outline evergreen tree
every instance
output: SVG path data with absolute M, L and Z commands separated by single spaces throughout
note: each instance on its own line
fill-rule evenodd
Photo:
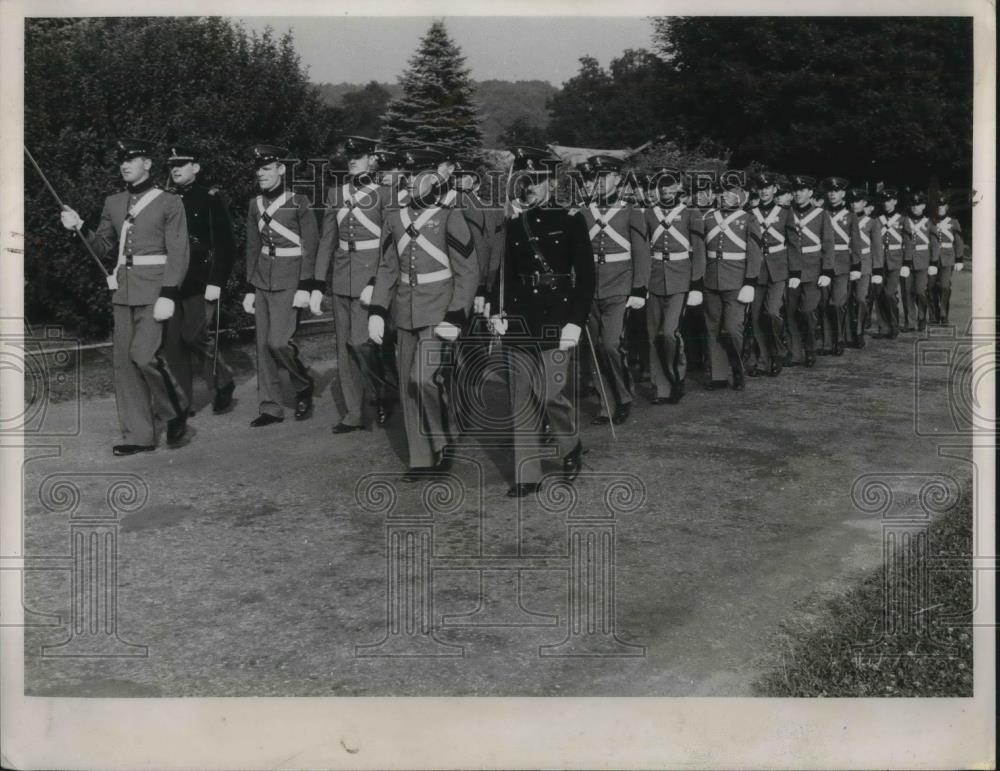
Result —
M 449 38 L 443 22 L 435 22 L 421 41 L 417 51 L 410 61 L 410 69 L 400 77 L 403 96 L 390 102 L 383 118 L 382 140 L 391 148 L 426 142 L 446 144 L 456 148 L 463 154 L 479 154 L 482 144 L 482 135 L 473 98 L 474 88 L 460 48 Z

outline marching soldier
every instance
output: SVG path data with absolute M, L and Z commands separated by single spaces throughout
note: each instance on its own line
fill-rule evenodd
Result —
M 678 403 L 685 394 L 686 362 L 684 342 L 679 329 L 685 306 L 701 306 L 703 299 L 703 281 L 705 270 L 704 240 L 700 213 L 686 205 L 682 197 L 684 181 L 678 172 L 664 169 L 650 178 L 649 189 L 650 205 L 646 208 L 645 217 L 652 259 L 646 312 L 651 380 L 654 388 L 652 404 Z
M 816 321 L 815 316 L 820 298 L 820 290 L 832 284 L 834 258 L 832 225 L 828 214 L 814 202 L 815 179 L 805 175 L 794 175 L 789 179 L 793 194 L 791 239 L 789 243 L 789 274 L 786 310 L 790 335 L 790 364 L 797 364 L 800 350 L 805 366 L 812 367 L 816 362 L 815 333 Z
M 859 248 L 855 234 L 856 220 L 846 205 L 845 199 L 848 182 L 845 178 L 833 176 L 824 180 L 821 186 L 826 192 L 826 207 L 833 233 L 833 273 L 830 286 L 821 291 L 820 308 L 823 315 L 823 342 L 820 354 L 827 352 L 837 356 L 843 355 L 846 330 L 847 304 L 852 266 L 860 261 L 856 259 L 855 250 Z
M 927 326 L 928 304 L 928 283 L 931 258 L 931 239 L 936 237 L 934 233 L 935 225 L 924 213 L 926 205 L 926 194 L 920 191 L 911 194 L 908 214 L 903 218 L 904 263 L 911 271 L 909 293 L 904 296 L 904 308 L 908 308 L 909 319 L 917 318 L 917 331 L 923 332 Z M 939 272 L 934 265 L 934 274 Z
M 408 205 L 390 213 L 384 225 L 382 249 L 368 321 L 369 335 L 376 344 L 382 344 L 388 313 L 392 312 L 398 333 L 397 357 L 403 415 L 409 451 L 409 470 L 402 481 L 415 482 L 432 472 L 445 470 L 451 464 L 446 455 L 449 433 L 444 394 L 447 373 L 442 369 L 450 355 L 449 346 L 456 341 L 471 308 L 479 277 L 479 266 L 468 226 L 461 212 L 441 205 L 445 191 L 435 170 L 444 157 L 436 150 L 417 148 L 400 152 L 406 169 L 411 172 Z
M 933 260 L 932 267 L 936 268 L 937 273 L 933 274 L 928 269 L 929 279 L 929 295 L 934 323 L 949 324 L 949 318 L 952 272 L 963 270 L 965 247 L 960 222 L 949 215 L 949 201 L 943 198 L 938 205 L 938 218 L 932 231 Z
M 761 229 L 763 259 L 752 304 L 753 331 L 758 350 L 757 365 L 748 373 L 752 376 L 770 375 L 775 376 L 781 373 L 787 352 L 783 338 L 783 323 L 781 315 L 789 269 L 789 262 L 787 244 L 792 229 L 791 216 L 788 208 L 778 203 L 779 181 L 778 176 L 771 172 L 763 172 L 757 175 L 756 186 L 758 193 L 758 204 L 750 209 Z
M 249 202 L 245 248 L 247 289 L 243 303 L 244 311 L 255 316 L 256 332 L 259 414 L 249 425 L 255 428 L 281 422 L 284 418 L 281 402 L 280 369 L 287 372 L 295 392 L 295 420 L 304 420 L 312 414 L 313 382 L 293 340 L 301 310 L 310 306 L 310 290 L 321 288 L 313 278 L 319 235 L 316 218 L 306 197 L 285 188 L 285 166 L 281 159 L 287 156 L 287 149 L 268 145 L 257 145 L 252 151 L 260 194 Z
M 881 223 L 875 212 L 876 206 L 876 194 L 870 194 L 866 192 L 866 198 L 863 209 L 864 216 L 869 218 L 878 229 L 880 234 L 880 242 L 878 252 L 880 262 L 876 264 L 874 258 L 876 246 L 872 246 L 873 263 L 872 270 L 872 278 L 866 301 L 864 333 L 870 329 L 875 311 L 875 302 L 884 280 L 884 268 L 885 262 L 884 247 L 884 238 L 881 234 Z
M 313 278 L 317 286 L 325 287 L 332 262 L 331 286 L 336 333 L 339 387 L 346 412 L 332 429 L 333 434 L 349 433 L 364 427 L 363 410 L 366 390 L 375 410 L 375 422 L 381 426 L 388 420 L 398 386 L 393 364 L 391 347 L 373 344 L 368 337 L 368 310 L 373 293 L 387 208 L 392 205 L 392 189 L 380 183 L 370 171 L 377 140 L 356 136 L 339 138 L 337 154 L 347 162 L 347 179 L 328 191 Z M 322 290 L 313 289 L 310 299 L 311 310 L 316 315 L 321 314 Z
M 704 299 L 711 377 L 706 383 L 706 389 L 713 390 L 729 387 L 729 378 L 723 376 L 729 368 L 732 374 L 732 387 L 737 391 L 745 388 L 745 375 L 742 358 L 743 330 L 747 306 L 754 301 L 755 288 L 762 263 L 760 226 L 754 216 L 741 207 L 743 192 L 739 179 L 727 175 L 720 183 L 719 207 L 705 214 L 703 224 L 706 261 L 704 285 Z
M 190 251 L 184 206 L 180 198 L 157 187 L 150 176 L 154 144 L 143 140 L 125 139 L 118 141 L 119 170 L 128 188 L 106 198 L 97 231 L 84 233 L 84 222 L 77 212 L 65 206 L 61 214 L 62 225 L 84 237 L 99 255 L 117 254 L 116 270 L 108 277 L 114 313 L 113 345 L 115 394 L 120 427 L 124 442 L 113 446 L 113 455 L 124 456 L 155 450 L 157 441 L 155 418 L 165 419 L 167 445 L 176 445 L 185 437 L 189 402 L 160 353 L 163 339 L 163 323 L 174 314 L 188 265 Z
M 890 339 L 895 339 L 900 332 L 898 298 L 900 287 L 900 279 L 909 277 L 910 269 L 904 262 L 903 224 L 901 213 L 896 210 L 898 192 L 893 188 L 884 188 L 881 192 L 882 212 L 878 218 L 882 230 L 884 265 L 884 280 L 878 293 L 877 302 L 881 324 L 889 329 L 884 335 Z
M 851 300 L 847 339 L 853 347 L 861 349 L 866 346 L 866 332 L 871 305 L 869 297 L 872 284 L 879 285 L 884 279 L 884 262 L 881 226 L 877 218 L 873 218 L 870 213 L 870 194 L 864 188 L 856 188 L 850 191 L 851 206 L 856 225 L 855 234 L 857 241 L 849 276 L 851 284 Z M 879 271 L 878 276 L 873 273 Z
M 570 365 L 592 305 L 595 286 L 595 265 L 586 221 L 581 213 L 571 213 L 553 200 L 559 159 L 546 150 L 515 146 L 512 172 L 517 173 L 519 211 L 505 226 L 503 296 L 498 283 L 491 295 L 491 305 L 497 312 L 491 318 L 491 326 L 497 335 L 507 335 L 503 344 L 509 358 L 511 406 L 514 423 L 515 482 L 507 494 L 519 498 L 537 491 L 542 477 L 542 446 L 545 419 L 549 420 L 561 459 L 563 478 L 571 482 L 579 473 L 582 453 L 577 407 L 572 400 Z
M 201 169 L 198 152 L 192 149 L 175 146 L 170 149 L 168 163 L 175 193 L 180 196 L 184 204 L 190 244 L 190 265 L 180 289 L 180 296 L 174 314 L 166 324 L 164 350 L 170 365 L 185 393 L 189 404 L 193 403 L 193 372 L 191 358 L 195 358 L 204 373 L 213 362 L 212 383 L 214 391 L 213 413 L 220 414 L 230 410 L 235 386 L 233 373 L 217 349 L 217 337 L 210 333 L 210 319 L 215 317 L 217 326 L 221 292 L 229 278 L 236 255 L 236 246 L 228 210 L 218 190 L 202 184 L 198 179 Z
M 649 248 L 643 218 L 633 207 L 619 199 L 618 190 L 623 162 L 611 156 L 595 155 L 583 162 L 577 169 L 583 178 L 589 198 L 580 210 L 587 224 L 596 263 L 596 288 L 593 311 L 589 320 L 590 337 L 615 404 L 613 408 L 602 399 L 600 411 L 592 424 L 623 423 L 629 418 L 633 396 L 633 381 L 629 370 L 623 334 L 626 310 L 640 310 L 645 306 L 650 268 Z

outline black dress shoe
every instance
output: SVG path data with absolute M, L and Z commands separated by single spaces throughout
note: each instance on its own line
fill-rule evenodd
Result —
M 838 342 L 835 346 L 833 350 L 833 356 L 842 356 L 845 351 L 844 345 L 842 343 Z
M 733 390 L 740 391 L 745 390 L 745 376 L 743 371 L 734 371 L 732 377 L 733 381 L 732 386 Z
M 671 394 L 667 399 L 667 403 L 671 404 L 675 404 L 679 403 L 686 393 L 685 381 L 680 381 L 672 386 Z
M 407 483 L 412 483 L 424 480 L 435 478 L 436 474 L 436 467 L 413 467 L 408 469 L 406 473 L 401 477 L 401 481 Z
M 296 404 L 294 414 L 295 420 L 304 420 L 311 416 L 313 407 L 313 391 L 314 385 L 311 379 L 309 385 L 296 393 Z
M 375 404 L 376 412 L 376 424 L 380 426 L 385 425 L 392 415 L 393 407 L 392 402 L 379 402 Z
M 563 479 L 571 483 L 578 475 L 581 469 L 583 448 L 581 442 L 578 442 L 577 446 L 568 454 L 563 458 Z
M 747 374 L 751 377 L 755 377 L 766 376 L 768 373 L 768 369 L 757 366 L 754 366 Z
M 606 425 L 611 422 L 609 416 L 599 415 L 591 420 L 591 425 Z
M 783 366 L 782 362 L 778 359 L 771 360 L 772 361 L 767 374 L 772 377 L 778 375 L 782 372 Z
M 113 455 L 118 456 L 127 456 L 144 452 L 150 452 L 156 449 L 156 445 L 131 445 L 123 444 L 113 446 Z
M 707 382 L 704 386 L 706 390 L 721 390 L 726 389 L 730 386 L 728 380 L 712 380 Z
M 540 488 L 540 484 L 536 482 L 537 483 L 521 483 L 515 484 L 507 491 L 506 496 L 513 498 L 521 498 L 536 493 Z
M 343 434 L 352 432 L 364 428 L 361 426 L 350 425 L 340 422 L 331 428 L 333 434 Z
M 226 385 L 216 390 L 216 392 L 213 403 L 213 414 L 221 414 L 229 411 L 232 405 L 235 388 L 235 383 L 231 382 Z
M 828 349 L 822 348 L 817 351 L 818 356 L 827 356 L 831 354 L 831 351 Z
M 807 352 L 805 355 L 804 365 L 808 368 L 811 368 L 815 366 L 817 359 L 815 352 Z
M 187 413 L 172 419 L 167 422 L 167 429 L 166 440 L 168 445 L 174 445 L 178 443 L 183 439 L 187 432 Z
M 627 403 L 618 406 L 615 411 L 614 415 L 612 417 L 612 422 L 616 425 L 624 424 L 628 419 L 630 415 L 631 403 Z
M 265 413 L 262 413 L 249 424 L 251 428 L 255 428 L 270 425 L 275 423 L 279 423 L 283 421 L 283 417 L 280 417 Z

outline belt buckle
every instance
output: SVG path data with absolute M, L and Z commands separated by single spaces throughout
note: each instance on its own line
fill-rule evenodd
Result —
M 125 258 L 125 267 L 128 268 L 133 266 L 133 256 L 131 255 L 126 255 Z
M 408 282 L 409 286 L 413 287 L 417 285 L 417 275 L 415 271 L 410 271 L 408 274 Z
M 723 258 L 723 252 L 721 249 L 716 251 L 716 260 L 720 260 L 720 262 Z
M 351 240 L 350 240 L 346 243 L 348 243 L 348 252 L 351 253 L 356 252 L 356 245 L 355 241 Z
M 272 244 L 268 244 L 268 252 L 269 256 L 273 258 L 276 257 L 276 246 Z
M 412 239 L 416 239 L 419 235 L 419 233 L 413 225 L 412 223 L 408 225 L 405 231 Z
M 605 253 L 602 251 L 598 253 L 597 258 L 598 264 L 604 264 L 606 261 L 606 257 Z

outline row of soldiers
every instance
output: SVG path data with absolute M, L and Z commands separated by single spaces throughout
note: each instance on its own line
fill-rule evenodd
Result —
M 786 364 L 816 364 L 817 321 L 821 321 L 822 351 L 842 354 L 846 341 L 863 348 L 868 309 L 873 301 L 890 338 L 899 334 L 898 296 L 922 330 L 930 306 L 946 321 L 951 271 L 962 267 L 961 230 L 943 203 L 935 219 L 925 216 L 922 195 L 913 195 L 902 213 L 895 190 L 882 190 L 878 216 L 871 195 L 834 176 L 820 186 L 809 176 L 758 175 L 750 189 L 735 175 L 693 201 L 684 176 L 665 169 L 649 174 L 635 201 L 624 195 L 622 160 L 596 155 L 576 167 L 583 197 L 574 208 L 558 206 L 555 195 L 560 159 L 545 149 L 514 147 L 507 216 L 478 197 L 476 164 L 439 145 L 386 152 L 368 137 L 343 137 L 339 151 L 347 166 L 342 182 L 329 191 L 319 223 L 307 197 L 287 187 L 284 148 L 261 145 L 252 149 L 259 192 L 248 204 L 244 309 L 256 318 L 259 415 L 250 424 L 256 428 L 282 421 L 281 372 L 295 389 L 295 419 L 312 415 L 314 382 L 293 340 L 303 310 L 319 314 L 328 291 L 332 299 L 337 345 L 339 390 L 345 409 L 332 431 L 342 434 L 388 420 L 397 401 L 402 404 L 411 482 L 448 469 L 450 441 L 462 420 L 455 385 L 476 385 L 460 374 L 468 355 L 501 341 L 508 363 L 516 478 L 509 494 L 520 497 L 537 489 L 542 473 L 543 441 L 557 443 L 564 479 L 577 476 L 583 451 L 570 381 L 571 353 L 585 335 L 595 366 L 580 368 L 595 382 L 601 405 L 593 423 L 625 423 L 636 392 L 627 354 L 627 314 L 645 315 L 649 370 L 656 404 L 676 403 L 685 395 L 686 359 L 682 320 L 688 308 L 698 308 L 705 324 L 707 388 L 745 388 L 745 375 L 778 375 Z M 168 445 L 183 441 L 192 393 L 190 357 L 213 364 L 216 413 L 232 408 L 233 379 L 208 330 L 236 253 L 231 227 L 217 192 L 197 183 L 201 160 L 192 149 L 172 147 L 169 162 L 177 196 L 155 187 L 150 174 L 154 147 L 144 141 L 120 142 L 121 173 L 129 189 L 107 199 L 97 231 L 88 233 L 76 211 L 63 210 L 63 224 L 118 260 L 108 285 L 114 290 L 116 391 L 124 442 L 113 449 L 120 456 L 155 449 L 155 415 L 166 419 Z M 747 315 L 754 335 L 749 371 L 742 354 Z

